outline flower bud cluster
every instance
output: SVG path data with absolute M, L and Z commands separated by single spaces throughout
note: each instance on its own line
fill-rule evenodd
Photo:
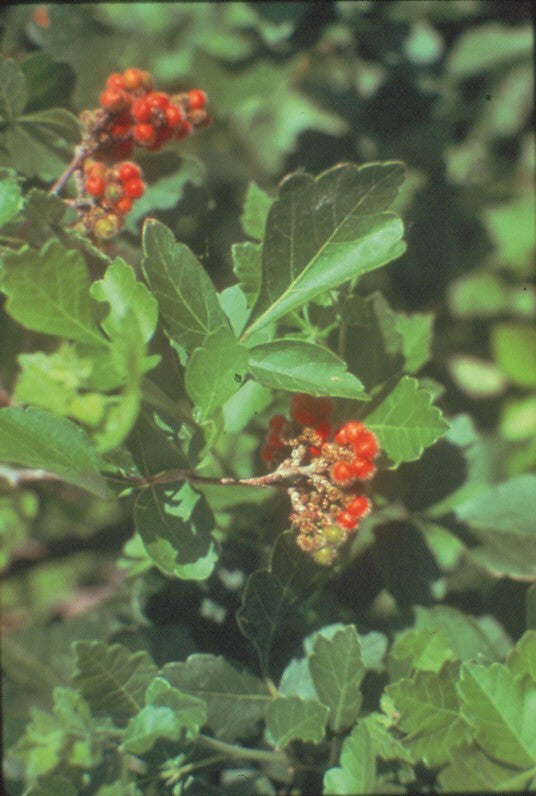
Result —
M 78 172 L 79 197 L 76 203 L 80 213 L 82 225 L 94 238 L 109 239 L 122 227 L 124 217 L 131 209 L 134 201 L 142 196 L 145 190 L 141 170 L 134 162 L 123 159 L 130 157 L 135 145 L 157 152 L 169 139 L 182 140 L 197 129 L 206 126 L 211 121 L 206 108 L 206 93 L 197 88 L 170 96 L 166 92 L 153 90 L 153 81 L 150 72 L 131 67 L 122 72 L 112 73 L 107 79 L 105 88 L 100 95 L 98 109 L 82 112 L 80 117 L 84 130 L 81 150 L 90 154 L 81 163 Z
M 376 470 L 374 461 L 380 450 L 374 434 L 359 421 L 349 421 L 337 429 L 330 422 L 332 403 L 330 398 L 317 398 L 303 394 L 296 394 L 292 398 L 289 421 L 282 414 L 271 418 L 265 445 L 261 453 L 262 458 L 270 465 L 281 471 L 291 468 L 307 468 L 302 479 L 288 489 L 292 507 L 290 518 L 298 530 L 297 544 L 320 564 L 330 564 L 348 537 L 357 531 L 360 520 L 371 511 L 371 502 L 361 491 L 360 482 L 370 479 Z

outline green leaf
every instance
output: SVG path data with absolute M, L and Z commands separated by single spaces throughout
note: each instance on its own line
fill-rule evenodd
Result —
M 386 211 L 394 200 L 404 176 L 403 166 L 397 163 L 367 164 L 359 168 L 349 164 L 339 165 L 323 173 L 316 179 L 304 174 L 295 174 L 286 178 L 281 185 L 278 198 L 271 207 L 268 217 L 262 255 L 262 291 L 252 313 L 252 322 L 246 331 L 247 335 L 325 292 L 380 266 L 399 256 L 405 249 L 401 240 L 403 229 L 400 218 Z
M 248 355 L 247 351 L 236 339 L 230 329 L 224 328 L 207 336 L 201 346 L 193 351 L 187 365 L 185 375 L 185 389 L 195 406 L 202 411 L 198 422 L 204 422 L 238 390 L 247 371 Z
M 434 317 L 433 313 L 415 313 L 408 315 L 398 311 L 395 315 L 395 328 L 402 338 L 402 349 L 405 360 L 404 370 L 408 373 L 416 373 L 428 362 L 431 356 Z
M 155 485 L 143 490 L 136 501 L 134 514 L 136 530 L 140 534 L 147 552 L 157 567 L 165 574 L 183 579 L 204 580 L 210 575 L 217 560 L 217 550 L 211 535 L 213 524 L 212 514 L 204 498 L 195 492 L 189 485 L 185 484 L 178 491 L 164 485 Z
M 527 630 L 509 653 L 505 663 L 511 671 L 517 675 L 529 674 L 536 683 L 536 630 Z
M 492 617 L 487 615 L 477 618 L 462 612 L 450 606 L 442 605 L 428 609 L 421 606 L 415 606 L 416 621 L 415 629 L 425 631 L 430 634 L 439 633 L 448 639 L 448 645 L 458 660 L 467 660 L 478 657 L 484 657 L 491 661 L 503 659 L 511 647 L 511 642 L 500 624 Z
M 73 647 L 76 658 L 76 668 L 71 680 L 90 706 L 94 715 L 109 715 L 118 726 L 124 726 L 129 719 L 140 711 L 144 703 L 145 690 L 157 673 L 157 668 L 145 651 L 132 653 L 128 648 L 120 644 L 108 645 L 100 641 L 79 641 L 74 643 Z
M 2 288 L 8 297 L 5 310 L 18 322 L 32 330 L 100 346 L 106 346 L 106 340 L 99 332 L 92 314 L 89 293 L 89 277 L 83 257 L 79 252 L 65 249 L 58 241 L 52 239 L 45 244 L 40 253 L 26 248 L 18 252 L 9 252 L 4 257 L 4 268 L 2 274 Z
M 0 180 L 0 227 L 12 220 L 16 216 L 23 205 L 23 201 L 21 192 L 18 181 L 16 177 L 16 172 L 10 169 L 2 169 L 3 174 Z
M 389 652 L 388 669 L 391 681 L 410 676 L 415 670 L 438 672 L 447 659 L 451 661 L 456 660 L 456 655 L 450 647 L 448 639 L 442 631 L 423 629 L 407 629 L 397 637 Z
M 262 241 L 264 234 L 268 213 L 273 201 L 271 197 L 253 182 L 249 182 L 244 203 L 243 212 L 240 220 L 245 234 L 257 241 Z
M 313 395 L 325 395 L 358 399 L 366 399 L 362 384 L 356 377 L 346 371 L 346 366 L 343 360 L 324 347 L 304 341 L 280 339 L 253 347 L 249 352 L 249 369 L 253 377 L 264 386 L 295 392 L 306 392 Z
M 111 338 L 120 338 L 126 334 L 125 324 L 130 315 L 135 320 L 143 341 L 148 342 L 151 338 L 156 328 L 158 317 L 158 305 L 156 299 L 151 294 L 143 283 L 137 281 L 133 270 L 122 258 L 117 257 L 108 267 L 102 279 L 96 281 L 91 285 L 90 294 L 96 301 L 109 303 L 109 313 L 105 319 L 101 321 L 101 326 Z
M 28 101 L 27 106 L 32 110 L 39 110 L 52 107 L 60 103 L 64 104 L 68 102 L 75 80 L 74 71 L 65 63 L 54 61 L 48 53 L 41 51 L 30 53 L 20 64 L 26 79 L 26 86 L 28 94 Z
M 354 723 L 361 709 L 362 697 L 360 685 L 365 673 L 365 668 L 362 661 L 359 640 L 354 625 L 348 625 L 335 633 L 331 639 L 318 635 L 309 662 L 310 672 L 318 695 L 321 701 L 330 708 L 330 726 L 336 733 Z
M 189 350 L 201 345 L 207 335 L 229 327 L 226 317 L 220 306 L 214 286 L 198 261 L 193 254 L 184 244 L 176 242 L 171 231 L 161 223 L 153 220 L 147 220 L 143 229 L 143 241 L 144 255 L 142 266 L 144 274 L 154 296 L 158 302 L 166 331 L 175 342 Z
M 494 21 L 469 28 L 459 36 L 451 51 L 447 66 L 448 72 L 455 78 L 467 78 L 489 69 L 503 69 L 511 62 L 523 56 L 531 57 L 533 44 L 532 29 L 529 24 L 514 26 Z
M 283 696 L 297 696 L 303 699 L 308 700 L 312 699 L 316 700 L 318 696 L 311 675 L 308 657 L 301 658 L 293 658 L 286 667 L 281 677 L 278 689 L 279 694 Z
M 8 407 L 0 409 L 0 460 L 25 467 L 41 469 L 56 475 L 62 480 L 105 498 L 108 493 L 105 481 L 98 473 L 102 463 L 93 445 L 82 430 L 69 420 L 55 416 L 36 408 L 24 408 Z
M 491 331 L 491 341 L 493 353 L 496 362 L 514 385 L 524 388 L 536 388 L 536 330 L 533 326 L 511 323 L 502 323 L 494 326 Z
M 474 791 L 481 792 L 526 792 L 530 787 L 531 781 L 536 774 L 536 768 L 522 771 L 508 767 L 491 759 L 475 745 L 463 744 L 452 749 L 449 756 L 449 764 L 439 773 L 439 783 L 441 792 L 452 792 L 465 793 Z
M 426 390 L 419 388 L 419 381 L 405 375 L 393 390 L 366 419 L 366 424 L 377 436 L 381 447 L 392 461 L 395 468 L 403 461 L 412 461 L 419 458 L 424 448 L 430 446 L 448 430 L 449 425 L 444 419 L 439 409 L 432 405 L 432 397 Z
M 174 688 L 164 678 L 156 677 L 147 688 L 145 697 L 146 705 L 139 713 L 132 718 L 126 728 L 121 746 L 133 754 L 143 754 L 149 751 L 159 738 L 178 741 L 184 736 L 191 740 L 198 735 L 200 727 L 206 722 L 206 709 L 203 701 Z
M 495 759 L 510 765 L 533 768 L 536 764 L 536 682 L 527 676 L 517 676 L 503 664 L 494 663 L 489 666 L 467 662 L 461 667 L 458 691 L 462 705 L 462 714 L 471 728 L 477 742 L 486 753 Z
M 236 337 L 240 334 L 246 323 L 249 313 L 246 296 L 240 285 L 235 284 L 218 293 L 218 300 L 228 319 L 233 333 Z
M 296 696 L 275 697 L 270 703 L 266 715 L 266 727 L 268 742 L 275 746 L 283 747 L 292 741 L 297 739 L 314 743 L 318 743 L 324 738 L 326 722 L 328 715 L 328 708 L 316 700 L 306 700 Z
M 359 719 L 359 724 L 367 727 L 372 741 L 373 748 L 375 755 L 380 757 L 385 760 L 401 760 L 406 762 L 410 762 L 411 756 L 399 738 L 389 731 L 393 724 L 393 720 L 389 717 L 381 713 L 373 712 L 364 717 Z
M 439 672 L 418 671 L 411 679 L 403 679 L 387 687 L 386 692 L 400 716 L 397 724 L 406 734 L 403 741 L 410 753 L 413 762 L 423 761 L 426 766 L 433 768 L 447 762 L 450 751 L 453 747 L 470 738 L 470 730 L 460 712 L 460 704 L 456 689 L 456 683 L 458 675 L 458 664 L 448 662 Z
M 5 122 L 17 117 L 23 110 L 27 102 L 26 80 L 22 70 L 14 60 L 0 56 L 0 118 Z
M 253 644 L 258 654 L 263 675 L 268 674 L 270 653 L 277 633 L 287 626 L 298 604 L 311 594 L 314 589 L 318 576 L 318 570 L 310 559 L 305 556 L 297 547 L 294 533 L 284 533 L 279 538 L 273 551 L 269 570 L 263 569 L 255 571 L 249 576 L 242 598 L 242 605 L 237 613 L 237 620 L 241 631 Z
M 351 796 L 355 794 L 370 794 L 376 792 L 375 786 L 376 776 L 376 763 L 373 743 L 367 726 L 360 721 L 345 740 L 342 747 L 339 767 L 328 769 L 324 776 L 324 786 L 323 793 L 335 796 Z
M 184 662 L 176 662 L 165 664 L 161 673 L 172 685 L 183 692 L 199 698 L 206 704 L 207 712 L 206 723 L 217 737 L 230 741 L 251 735 L 260 721 L 264 718 L 271 697 L 262 681 L 245 670 L 238 670 L 222 656 L 203 654 L 193 654 Z
M 233 271 L 239 282 L 239 284 L 247 298 L 248 307 L 252 306 L 258 298 L 261 284 L 262 249 L 260 244 L 248 242 L 232 244 Z
M 480 542 L 480 546 L 469 549 L 471 557 L 495 575 L 506 575 L 524 580 L 533 580 L 535 572 L 536 548 L 536 527 L 534 520 L 536 513 L 536 475 L 527 473 L 515 477 L 484 491 L 455 507 L 457 517 L 468 524 L 471 531 Z

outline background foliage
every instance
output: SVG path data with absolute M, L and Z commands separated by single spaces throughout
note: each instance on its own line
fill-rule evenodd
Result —
M 4 573 L 2 653 L 6 790 L 11 794 L 198 794 L 352 793 L 535 789 L 536 781 L 536 473 L 536 293 L 531 279 L 534 248 L 533 36 L 527 3 L 471 0 L 363 2 L 104 4 L 11 7 L 2 12 L 0 191 L 1 290 L 5 295 L 0 328 L 0 525 Z M 133 494 L 102 474 L 145 476 L 172 467 L 198 467 L 207 475 L 249 476 L 264 471 L 259 453 L 269 416 L 286 409 L 293 390 L 333 395 L 340 420 L 361 416 L 380 439 L 385 458 L 373 485 L 374 511 L 337 565 L 320 569 L 300 553 L 288 528 L 288 505 L 279 493 L 218 486 L 162 485 Z M 69 229 L 73 212 L 45 192 L 65 167 L 79 138 L 78 112 L 94 107 L 108 73 L 134 65 L 152 71 L 158 86 L 173 91 L 199 86 L 208 92 L 214 124 L 187 142 L 139 158 L 150 186 L 109 251 L 99 250 Z M 55 472 L 63 481 L 21 481 L 18 465 Z M 330 207 L 344 231 L 335 241 Z M 367 213 L 354 211 L 362 194 L 367 196 Z

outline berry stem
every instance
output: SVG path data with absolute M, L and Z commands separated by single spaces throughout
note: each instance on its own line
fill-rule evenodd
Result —
M 303 467 L 290 466 L 262 476 L 245 478 L 210 476 L 204 476 L 191 471 L 179 468 L 167 470 L 145 478 L 129 479 L 129 485 L 143 487 L 151 485 L 173 483 L 181 481 L 204 484 L 269 488 L 278 486 L 287 489 L 297 479 L 304 477 L 309 478 L 314 472 L 314 465 L 301 466 Z
M 49 194 L 57 195 L 62 191 L 71 175 L 80 167 L 86 158 L 93 155 L 96 150 L 94 149 L 90 150 L 82 145 L 75 148 L 75 153 L 71 162 L 64 172 L 60 176 L 49 190 Z

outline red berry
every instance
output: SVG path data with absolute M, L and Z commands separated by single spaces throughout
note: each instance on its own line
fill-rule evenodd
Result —
M 268 447 L 270 446 L 266 446 L 262 448 L 261 453 L 261 458 L 266 462 L 271 462 L 273 457 L 273 453 L 272 448 Z
M 351 480 L 354 476 L 351 464 L 344 461 L 338 461 L 334 463 L 331 469 L 331 475 L 333 480 L 340 483 L 345 483 Z
M 114 209 L 118 214 L 122 215 L 126 215 L 131 209 L 133 204 L 132 199 L 127 196 L 124 196 L 115 204 Z
M 331 426 L 326 423 L 322 423 L 315 426 L 315 430 L 316 434 L 320 437 L 321 441 L 324 442 L 328 440 L 330 436 L 331 432 Z
M 207 100 L 207 96 L 205 92 L 199 89 L 193 89 L 188 92 L 188 102 L 190 110 L 195 110 L 204 108 Z
M 112 88 L 121 90 L 125 88 L 125 82 L 122 73 L 111 73 L 108 77 L 106 81 L 106 88 Z
M 366 496 L 361 495 L 355 497 L 350 504 L 346 505 L 346 511 L 355 516 L 361 518 L 365 516 L 370 513 L 371 507 L 371 502 Z
M 175 133 L 175 138 L 179 140 L 183 140 L 190 135 L 193 129 L 192 124 L 188 120 L 184 120 L 180 126 L 177 129 Z
M 105 110 L 111 113 L 118 113 L 130 105 L 130 96 L 121 90 L 116 88 L 106 88 L 101 94 L 99 100 L 101 107 Z
M 358 518 L 352 514 L 348 511 L 343 511 L 337 516 L 336 521 L 339 526 L 347 530 L 353 530 L 357 525 Z
M 267 444 L 271 447 L 276 449 L 284 446 L 279 434 L 275 433 L 268 434 L 267 439 Z
M 156 136 L 156 132 L 153 126 L 147 123 L 139 123 L 133 129 L 133 137 L 140 145 L 144 145 L 146 146 L 154 143 Z
M 130 161 L 126 161 L 119 165 L 117 172 L 118 178 L 123 182 L 124 182 L 132 178 L 141 178 L 141 170 L 138 165 Z
M 364 429 L 359 439 L 353 446 L 355 453 L 359 456 L 366 459 L 371 459 L 375 457 L 379 449 L 378 442 L 375 436 L 371 431 Z
M 139 97 L 134 100 L 131 109 L 131 113 L 134 119 L 138 122 L 148 122 L 151 118 L 152 112 L 152 108 L 147 101 L 146 97 Z
M 124 191 L 125 195 L 131 198 L 135 199 L 139 198 L 144 195 L 145 190 L 145 186 L 143 182 L 138 177 L 134 177 L 129 179 L 124 182 Z
M 336 433 L 334 437 L 335 441 L 336 442 L 340 445 L 346 444 L 347 440 L 346 435 L 346 426 L 342 426 Z
M 147 146 L 150 151 L 156 151 L 160 149 L 167 140 L 173 135 L 173 131 L 167 127 L 162 127 L 157 130 L 155 141 L 151 145 Z
M 362 480 L 368 479 L 374 472 L 375 470 L 374 464 L 369 460 L 358 457 L 351 463 L 351 467 L 353 475 L 358 478 Z
M 316 457 L 321 455 L 322 449 L 319 447 L 314 446 L 310 446 L 309 449 L 310 454 Z
M 275 432 L 281 432 L 285 426 L 287 422 L 286 418 L 282 415 L 277 415 L 272 417 L 269 421 L 268 425 L 269 429 Z
M 130 118 L 126 117 L 127 118 L 121 118 L 116 120 L 112 126 L 110 132 L 113 138 L 118 139 L 123 139 L 130 135 L 131 129 L 132 124 Z
M 174 105 L 169 105 L 165 110 L 165 114 L 167 122 L 170 128 L 174 128 L 178 126 L 184 119 L 184 115 L 181 109 Z
M 328 397 L 321 397 L 317 398 L 313 398 L 313 405 L 319 420 L 326 420 L 330 414 L 332 410 L 333 406 L 332 400 Z
M 130 90 L 138 88 L 142 85 L 143 80 L 143 76 L 141 70 L 134 68 L 129 68 L 124 71 L 122 76 L 124 81 L 124 87 Z
M 165 92 L 151 92 L 146 95 L 146 100 L 149 105 L 150 109 L 159 109 L 165 111 L 170 104 L 169 97 Z
M 357 421 L 351 421 L 345 424 L 346 440 L 348 443 L 353 444 L 359 439 L 364 429 L 363 424 Z
M 100 197 L 103 193 L 105 188 L 105 182 L 103 178 L 99 176 L 89 176 L 85 182 L 85 188 L 86 192 L 92 196 L 96 197 Z

